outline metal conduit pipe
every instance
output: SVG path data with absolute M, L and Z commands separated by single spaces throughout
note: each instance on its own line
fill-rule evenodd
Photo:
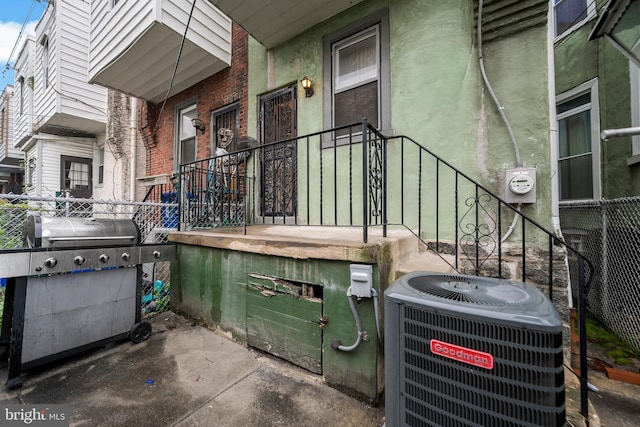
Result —
M 361 321 L 356 309 L 351 292 L 351 288 L 350 286 L 347 292 L 347 296 L 351 310 L 355 320 L 357 329 L 357 337 L 356 342 L 349 346 L 342 345 L 340 340 L 336 338 L 337 339 L 332 340 L 331 345 L 333 349 L 346 352 L 350 352 L 354 350 L 359 347 L 362 342 L 362 337 L 364 333 L 362 329 Z
M 379 319 L 379 309 L 378 294 L 372 286 L 371 291 L 371 293 L 373 298 L 376 327 L 378 339 L 382 344 L 382 338 L 380 330 Z
M 601 131 L 601 139 L 606 140 L 609 138 L 617 137 L 632 136 L 640 135 L 640 127 L 631 127 L 629 128 L 609 129 Z
M 357 338 L 355 343 L 349 346 L 342 345 L 340 340 L 336 338 L 332 341 L 331 345 L 333 349 L 346 352 L 350 352 L 359 347 L 363 340 L 362 336 L 366 333 L 362 329 L 362 325 L 351 292 L 351 287 L 348 287 L 347 296 L 352 314 L 353 314 L 356 323 L 357 333 Z M 377 335 L 379 342 L 382 342 L 379 323 L 379 308 L 378 295 L 375 289 L 371 288 L 371 295 L 373 298 L 376 327 Z
M 477 30 L 478 57 L 479 65 L 483 81 L 506 127 L 514 149 L 516 161 L 516 167 L 522 167 L 519 149 L 512 127 L 504 111 L 504 109 L 496 95 L 486 73 L 484 65 L 482 39 L 482 24 L 483 0 L 479 0 L 478 5 Z M 504 242 L 507 240 L 514 230 L 518 220 L 518 215 L 514 215 L 513 221 L 501 241 Z M 522 204 L 519 202 L 516 209 L 519 215 L 521 210 Z

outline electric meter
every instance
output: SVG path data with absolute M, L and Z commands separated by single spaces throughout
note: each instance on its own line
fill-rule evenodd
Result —
M 533 189 L 535 182 L 531 176 L 522 174 L 524 175 L 517 175 L 511 178 L 509 182 L 509 189 L 513 192 L 517 194 L 525 194 L 529 192 Z
M 517 168 L 515 169 L 507 170 L 505 180 L 506 186 L 504 194 L 506 203 L 536 203 L 536 168 Z

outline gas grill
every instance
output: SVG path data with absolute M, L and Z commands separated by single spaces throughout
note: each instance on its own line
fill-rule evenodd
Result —
M 140 245 L 140 231 L 133 221 L 125 219 L 79 218 L 30 216 L 23 231 L 24 249 L 0 253 L 0 277 L 7 278 L 0 344 L 4 347 L 5 354 L 1 356 L 9 364 L 7 388 L 16 388 L 22 384 L 21 371 L 118 340 L 128 338 L 135 342 L 142 342 L 151 335 L 151 324 L 141 321 L 140 303 L 142 295 L 142 264 L 174 260 L 176 251 L 174 244 Z

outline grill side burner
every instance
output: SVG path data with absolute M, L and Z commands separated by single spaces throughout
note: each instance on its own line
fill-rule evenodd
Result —
M 132 220 L 112 219 L 47 217 L 30 216 L 23 232 L 25 250 L 0 253 L 0 277 L 7 277 L 3 322 L 0 334 L 0 344 L 8 348 L 9 375 L 6 385 L 11 389 L 22 385 L 21 372 L 28 369 L 121 339 L 129 338 L 136 342 L 144 341 L 151 335 L 151 324 L 141 321 L 140 303 L 142 296 L 142 264 L 175 260 L 176 248 L 173 244 L 140 245 L 140 232 Z

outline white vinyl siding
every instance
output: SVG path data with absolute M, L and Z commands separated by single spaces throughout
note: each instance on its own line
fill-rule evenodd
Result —
M 50 6 L 36 28 L 37 39 L 47 41 L 47 46 L 41 41 L 36 48 L 35 77 L 36 110 L 37 126 L 48 125 L 63 128 L 71 128 L 90 133 L 103 133 L 106 120 L 106 88 L 90 84 L 87 79 L 90 12 L 90 4 L 81 0 L 56 1 L 55 7 Z M 44 75 L 44 64 L 45 46 L 48 47 L 48 80 Z
M 87 75 L 89 64 L 88 60 L 90 21 L 90 4 L 83 0 L 74 0 L 63 3 L 59 2 L 57 19 L 59 27 L 65 29 L 65 33 L 60 35 L 57 45 L 59 49 L 59 58 L 60 92 L 68 94 L 68 97 L 62 97 L 60 112 L 66 114 L 96 121 L 102 123 L 106 123 L 107 89 L 97 85 L 89 84 Z
M 20 148 L 28 139 L 32 135 L 33 129 L 34 112 L 33 107 L 33 90 L 29 85 L 30 78 L 33 76 L 33 65 L 35 58 L 35 39 L 31 36 L 27 36 L 14 66 L 16 71 L 15 76 L 14 93 L 16 98 L 14 104 L 16 109 L 14 128 L 15 143 Z
M 153 102 L 161 102 L 168 88 L 177 54 L 193 2 L 181 0 L 155 0 L 121 1 L 113 8 L 111 2 L 93 0 L 90 30 L 91 38 L 89 49 L 89 80 Z M 173 83 L 172 95 L 177 93 L 229 66 L 231 62 L 231 21 L 208 1 L 198 1 L 190 22 L 182 53 L 181 64 L 189 64 L 180 68 Z
M 34 100 L 35 122 L 36 127 L 43 125 L 54 114 L 56 107 L 56 94 L 55 90 L 58 85 L 58 78 L 56 70 L 56 64 L 58 61 L 58 53 L 56 47 L 57 33 L 56 35 L 57 27 L 54 17 L 54 8 L 49 6 L 37 26 L 36 31 L 36 39 L 39 41 L 35 47 L 34 76 Z M 43 61 L 44 49 L 43 40 L 47 39 L 48 51 L 48 84 L 45 84 Z
M 92 159 L 93 155 L 93 148 L 94 140 L 86 138 L 53 138 L 51 139 L 39 139 L 27 153 L 27 163 L 31 159 L 35 159 L 35 163 L 36 169 L 33 177 L 35 182 L 30 183 L 29 194 L 34 194 L 46 196 L 54 196 L 56 192 L 61 190 L 60 179 L 61 157 L 67 156 Z
M 14 126 L 16 118 L 15 100 L 16 98 L 12 86 L 6 86 L 5 90 L 2 93 L 2 98 L 0 98 L 0 162 L 7 158 L 23 159 L 23 153 L 14 147 Z

